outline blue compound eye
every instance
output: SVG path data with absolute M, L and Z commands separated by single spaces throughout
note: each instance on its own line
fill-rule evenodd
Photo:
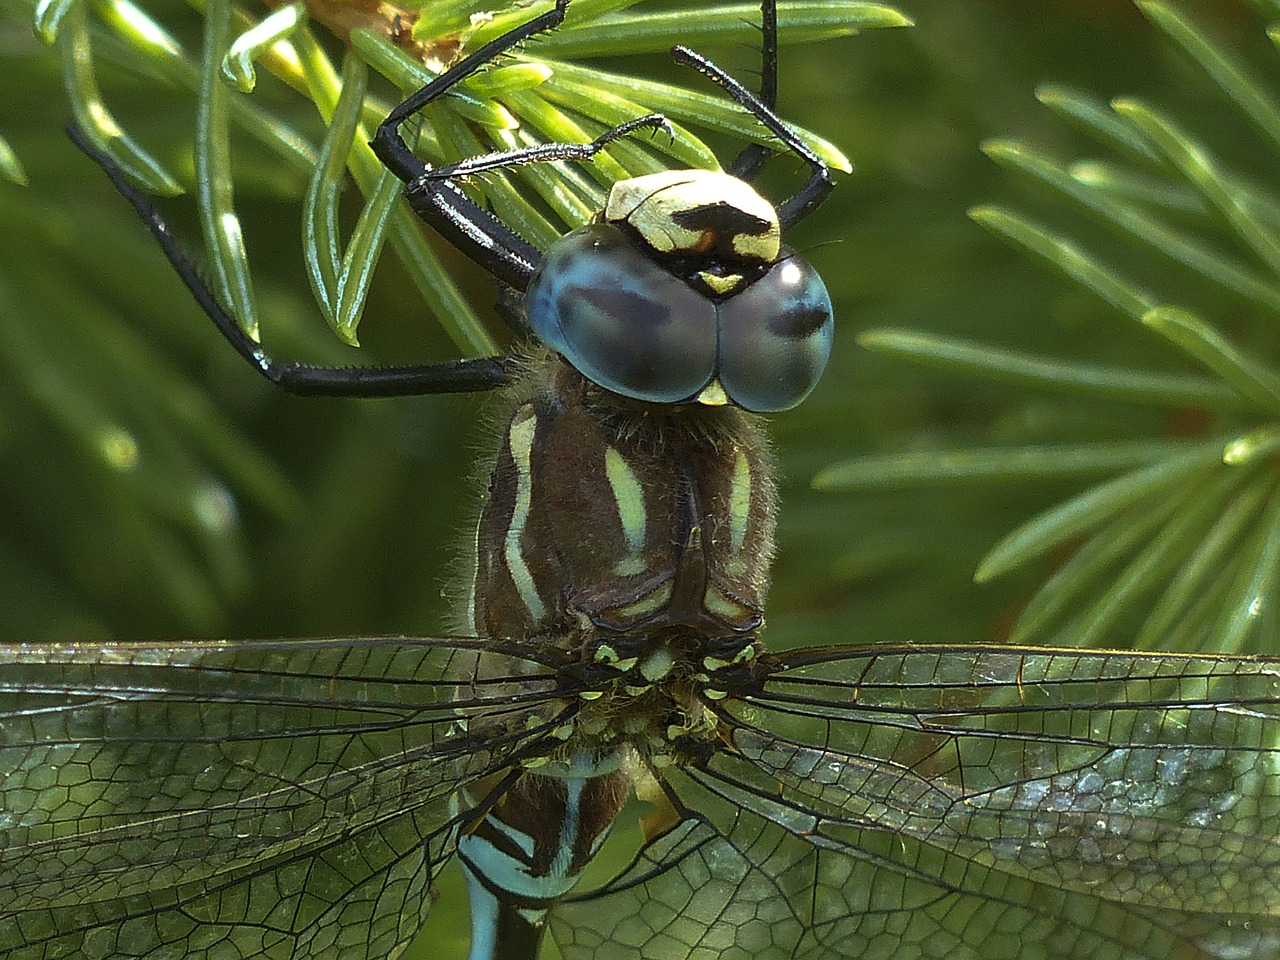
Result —
M 798 405 L 816 386 L 831 353 L 834 327 L 832 304 L 823 281 L 809 263 L 796 255 L 784 256 L 765 275 L 738 294 L 718 304 L 720 344 L 719 377 L 726 394 L 736 404 L 753 412 L 779 412 Z
M 603 223 L 584 226 L 559 239 L 546 253 L 525 294 L 525 308 L 534 332 L 590 380 L 614 392 L 650 403 L 677 403 L 694 397 L 712 380 L 716 365 L 716 309 L 713 303 L 636 249 L 632 240 L 617 226 Z

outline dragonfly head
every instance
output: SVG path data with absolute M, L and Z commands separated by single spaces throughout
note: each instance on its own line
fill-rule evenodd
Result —
M 656 404 L 732 404 L 753 412 L 777 412 L 798 405 L 817 384 L 831 351 L 834 323 L 830 298 L 820 277 L 808 262 L 783 246 L 777 210 L 747 183 L 722 172 L 689 170 L 663 172 L 616 183 L 598 220 L 562 237 L 547 250 L 524 295 L 529 323 L 540 338 L 596 384 L 629 398 Z

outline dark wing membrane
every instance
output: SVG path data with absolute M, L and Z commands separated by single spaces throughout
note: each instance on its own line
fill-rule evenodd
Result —
M 59 958 L 386 957 L 414 934 L 428 910 L 431 878 L 451 851 L 455 827 L 447 803 L 458 787 L 544 749 L 556 712 L 554 672 L 538 662 L 493 656 L 469 641 L 363 638 L 297 641 L 0 646 L 0 954 L 10 960 Z M 499 682 L 496 662 L 521 678 Z M 485 716 L 480 733 L 468 720 Z
M 802 650 L 766 658 L 720 704 L 728 745 L 699 765 L 664 771 L 662 788 L 685 819 L 647 845 L 630 869 L 596 894 L 561 907 L 552 927 L 568 958 L 733 958 L 914 957 L 986 960 L 1037 958 L 1276 958 L 1280 950 L 1280 661 L 981 647 Z

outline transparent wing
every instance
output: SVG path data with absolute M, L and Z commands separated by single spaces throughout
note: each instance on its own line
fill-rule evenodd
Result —
M 865 957 L 1021 960 L 1034 957 L 1133 958 L 1278 957 L 1280 946 L 1280 661 L 980 647 L 802 650 L 766 658 L 720 702 L 727 744 L 704 759 L 663 773 L 662 791 L 681 821 L 646 845 L 628 871 L 601 890 L 558 909 L 552 930 L 568 958 L 776 958 Z
M 533 661 L 503 657 L 503 667 L 523 674 L 516 683 L 490 680 L 492 655 L 466 641 L 385 638 L 294 641 L 0 646 L 0 954 L 11 960 L 64 958 L 387 957 L 416 932 L 428 909 L 431 877 L 451 852 L 454 829 L 447 802 L 461 784 L 495 773 L 542 748 L 547 729 L 531 720 L 542 705 L 552 725 L 554 672 Z M 485 715 L 484 734 L 469 732 L 468 719 Z

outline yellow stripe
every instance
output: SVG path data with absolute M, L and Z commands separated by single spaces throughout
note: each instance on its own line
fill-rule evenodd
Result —
M 516 496 L 511 521 L 505 537 L 504 556 L 507 568 L 519 595 L 534 621 L 541 621 L 546 615 L 546 608 L 537 591 L 536 585 L 522 554 L 520 542 L 529 513 L 532 499 L 531 450 L 536 428 L 536 418 L 531 410 L 525 410 L 513 421 L 509 430 L 509 447 L 517 472 Z
M 624 606 L 617 608 L 614 612 L 614 616 L 624 621 L 641 619 L 657 612 L 669 602 L 673 593 L 673 585 L 669 582 L 661 585 L 645 597 Z
M 709 612 L 728 621 L 735 621 L 749 616 L 752 611 L 747 607 L 727 595 L 712 583 L 706 588 L 703 598 L 703 607 Z
M 615 570 L 618 574 L 629 575 L 644 572 L 645 566 L 641 555 L 644 547 L 647 522 L 647 514 L 643 488 L 635 473 L 622 455 L 612 447 L 607 447 L 605 453 L 606 476 L 613 494 L 624 536 L 627 542 L 629 554 L 616 565 Z
M 476 596 L 479 588 L 480 560 L 479 554 L 480 548 L 479 540 L 480 526 L 478 522 L 473 538 L 472 551 L 472 567 L 471 584 L 467 600 L 467 620 L 472 636 L 481 636 L 480 625 L 477 621 L 476 610 Z
M 751 476 L 750 465 L 744 452 L 739 447 L 736 454 L 730 490 L 731 552 L 736 553 L 742 549 L 749 524 L 751 501 Z

